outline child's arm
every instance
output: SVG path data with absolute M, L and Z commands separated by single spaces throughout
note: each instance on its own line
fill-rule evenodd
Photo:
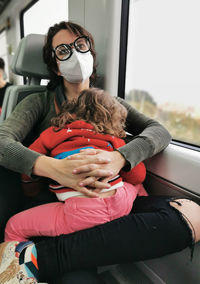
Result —
M 127 172 L 126 172 L 122 170 L 121 169 L 120 174 L 124 181 L 132 184 L 135 185 L 142 183 L 145 179 L 146 175 L 146 170 L 145 166 L 143 162 L 140 162 L 139 164 L 134 167 L 134 168 Z

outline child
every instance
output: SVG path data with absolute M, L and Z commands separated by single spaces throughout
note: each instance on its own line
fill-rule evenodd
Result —
M 120 171 L 120 174 L 109 180 L 110 188 L 102 190 L 99 198 L 92 198 L 85 196 L 81 193 L 70 188 L 65 187 L 52 181 L 49 187 L 57 196 L 59 202 L 50 203 L 35 207 L 19 213 L 10 218 L 6 226 L 5 233 L 5 240 L 25 241 L 31 237 L 36 236 L 54 236 L 65 234 L 95 226 L 129 214 L 132 208 L 133 202 L 137 195 L 148 195 L 141 183 L 145 180 L 146 171 L 143 163 L 140 163 L 129 172 Z M 64 104 L 60 114 L 52 120 L 52 126 L 45 130 L 35 142 L 29 148 L 33 150 L 58 159 L 63 159 L 88 148 L 108 150 L 106 151 L 112 151 L 126 144 L 122 138 L 126 136 L 124 129 L 127 113 L 126 109 L 114 98 L 102 90 L 94 88 L 90 88 L 81 92 L 77 100 L 70 103 L 66 101 Z M 37 185 L 36 183 L 24 174 L 22 178 L 26 186 L 26 191 Z

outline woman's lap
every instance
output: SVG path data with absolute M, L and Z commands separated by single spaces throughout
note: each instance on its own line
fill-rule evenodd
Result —
M 3 241 L 4 231 L 7 220 L 13 215 L 21 209 L 24 199 L 23 201 L 23 196 L 22 191 L 20 185 L 20 178 L 19 174 L 12 172 L 1 166 L 0 167 L 0 175 L 1 179 L 0 190 L 0 214 L 1 218 L 0 227 L 0 241 Z
M 52 277 L 73 270 L 93 267 L 117 263 L 131 262 L 158 257 L 171 253 L 179 251 L 193 244 L 192 239 L 191 231 L 178 212 L 169 205 L 170 198 L 164 197 L 148 197 L 138 197 L 135 202 L 131 214 L 100 226 L 74 233 L 69 235 L 65 235 L 42 242 L 36 245 L 38 253 L 38 261 L 41 274 L 41 280 L 47 280 L 46 276 Z M 51 252 L 51 258 L 49 258 L 49 252 Z M 52 275 L 48 275 L 51 270 Z

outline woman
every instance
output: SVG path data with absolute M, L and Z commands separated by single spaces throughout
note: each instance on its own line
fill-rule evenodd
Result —
M 49 126 L 50 120 L 59 110 L 59 99 L 64 94 L 65 98 L 69 101 L 76 97 L 83 89 L 88 88 L 95 76 L 95 54 L 92 36 L 83 28 L 75 24 L 63 22 L 50 28 L 47 37 L 47 41 L 44 47 L 44 59 L 49 69 L 52 78 L 47 93 L 29 96 L 20 103 L 12 114 L 0 128 L 0 163 L 5 167 L 29 175 L 36 175 L 50 178 L 65 186 L 73 188 L 91 197 L 96 196 L 96 192 L 89 191 L 86 186 L 92 186 L 99 189 L 107 187 L 107 180 L 116 175 L 122 168 L 130 169 L 140 162 L 164 149 L 170 141 L 170 135 L 161 125 L 139 113 L 121 99 L 117 99 L 128 109 L 128 115 L 126 123 L 126 130 L 134 136 L 133 140 L 116 151 L 108 153 L 102 150 L 87 150 L 68 159 L 58 160 L 32 152 L 21 144 L 27 135 L 34 128 L 37 135 Z M 26 283 L 31 277 L 36 281 L 47 281 L 62 275 L 69 271 L 116 263 L 141 260 L 156 257 L 181 250 L 188 246 L 192 247 L 200 238 L 200 222 L 196 217 L 200 212 L 199 206 L 192 201 L 184 199 L 174 200 L 169 197 L 138 197 L 134 203 L 132 214 L 102 225 L 68 235 L 64 235 L 34 244 L 9 242 L 1 245 L 1 256 L 4 256 L 0 268 L 0 283 L 7 283 L 5 276 L 11 263 L 15 263 L 15 269 L 12 275 L 12 283 Z M 31 275 L 27 267 L 32 267 Z M 21 159 L 20 165 L 16 162 Z

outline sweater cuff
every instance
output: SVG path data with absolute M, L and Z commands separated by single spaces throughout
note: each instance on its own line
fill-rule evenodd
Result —
M 132 141 L 125 145 L 117 149 L 124 157 L 126 159 L 127 163 L 127 164 L 125 167 L 125 171 L 127 171 L 127 165 L 129 165 L 128 171 L 129 170 L 133 168 L 139 163 L 150 157 L 154 154 L 154 148 L 147 137 L 141 136 L 136 136 Z
M 122 152 L 122 150 L 121 152 L 119 147 L 118 149 L 114 149 L 114 150 L 119 152 L 124 158 L 126 162 L 125 166 L 120 170 L 122 170 L 126 172 L 130 171 L 131 169 L 131 164 L 130 163 Z
M 16 172 L 25 174 L 31 177 L 32 173 L 32 171 L 35 161 L 41 154 L 31 150 L 26 147 L 25 147 L 20 143 L 15 143 L 17 142 L 8 144 L 5 150 L 4 155 L 5 161 L 7 161 L 7 164 L 3 165 L 7 168 Z

